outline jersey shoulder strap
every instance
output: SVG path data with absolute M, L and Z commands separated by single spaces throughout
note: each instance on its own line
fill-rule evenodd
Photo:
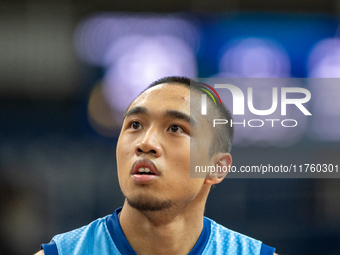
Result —
M 106 217 L 98 219 L 87 225 L 83 227 L 76 229 L 72 231 L 57 235 L 52 239 L 56 244 L 57 249 L 59 255 L 91 254 L 93 255 L 110 254 L 120 254 L 117 249 L 117 248 L 112 240 L 106 225 L 106 219 L 110 216 L 106 216 Z
M 260 241 L 237 232 L 231 230 L 221 225 L 210 219 L 211 223 L 211 232 L 209 240 L 205 249 L 203 253 L 205 255 L 211 254 L 222 255 L 236 255 L 270 255 L 274 254 L 275 249 L 271 247 L 265 245 Z

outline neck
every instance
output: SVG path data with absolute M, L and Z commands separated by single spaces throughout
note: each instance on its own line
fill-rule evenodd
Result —
M 124 233 L 128 241 L 134 250 L 140 255 L 149 254 L 147 255 L 160 254 L 188 254 L 196 243 L 203 229 L 203 223 L 204 203 L 193 203 L 184 208 L 177 208 L 174 206 L 168 209 L 155 212 L 141 211 L 133 208 L 125 201 L 120 217 L 120 223 Z

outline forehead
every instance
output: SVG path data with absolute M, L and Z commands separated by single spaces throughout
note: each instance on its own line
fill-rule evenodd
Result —
M 163 84 L 157 85 L 149 89 L 144 92 L 133 101 L 129 107 L 128 110 L 132 108 L 137 106 L 152 107 L 155 109 L 159 109 L 166 108 L 170 107 L 175 109 L 179 109 L 190 112 L 190 89 L 184 85 L 178 84 L 171 84 L 165 83 Z

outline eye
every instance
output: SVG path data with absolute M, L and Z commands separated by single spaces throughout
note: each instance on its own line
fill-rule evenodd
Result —
M 174 125 L 176 124 L 172 125 L 171 125 L 168 130 L 173 133 L 182 133 L 184 130 L 178 125 Z
M 137 121 L 132 121 L 130 124 L 130 128 L 134 130 L 141 129 L 142 128 L 142 124 Z

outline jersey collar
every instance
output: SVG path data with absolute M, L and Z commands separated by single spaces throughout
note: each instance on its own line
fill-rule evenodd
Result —
M 133 249 L 127 240 L 124 234 L 118 219 L 118 214 L 121 212 L 122 208 L 121 206 L 120 208 L 116 209 L 114 213 L 109 217 L 107 218 L 106 222 L 108 230 L 115 245 L 121 254 L 125 254 L 138 255 Z M 201 254 L 205 248 L 208 242 L 210 236 L 211 230 L 211 222 L 206 218 L 204 218 L 204 223 L 202 232 L 197 242 L 193 248 L 188 255 L 194 255 Z

